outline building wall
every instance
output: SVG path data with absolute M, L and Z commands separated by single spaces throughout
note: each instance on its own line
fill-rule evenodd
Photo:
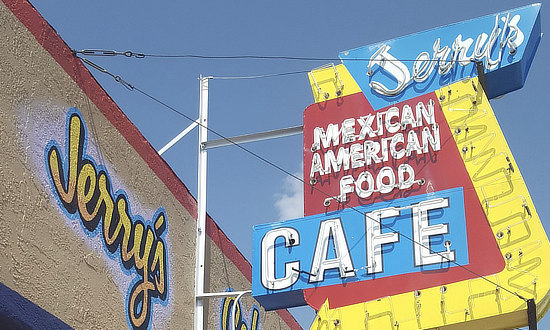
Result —
M 0 48 L 0 146 L 0 282 L 23 297 L 73 328 L 190 328 L 193 322 L 196 209 L 196 202 L 172 171 L 96 82 L 55 32 L 26 1 L 5 0 L 0 6 L 0 34 L 3 38 Z M 209 281 L 211 291 L 245 290 L 250 288 L 250 265 L 209 217 Z M 264 313 L 250 297 L 241 303 L 243 319 L 250 330 L 259 318 L 258 328 L 281 329 L 298 326 L 287 311 Z M 212 299 L 208 307 L 208 329 L 222 328 L 222 316 L 232 300 Z M 0 305 L 8 306 L 7 296 L 0 296 Z

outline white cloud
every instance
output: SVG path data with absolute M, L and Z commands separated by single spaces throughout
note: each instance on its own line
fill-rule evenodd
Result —
M 287 176 L 284 181 L 282 187 L 283 192 L 275 195 L 276 200 L 275 205 L 279 214 L 279 220 L 286 220 L 303 217 L 303 183 L 295 178 Z M 300 178 L 303 176 L 301 171 L 293 174 Z

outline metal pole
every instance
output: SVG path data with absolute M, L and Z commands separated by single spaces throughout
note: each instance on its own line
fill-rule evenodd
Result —
M 527 310 L 528 322 L 529 330 L 537 330 L 537 319 L 536 304 L 534 299 L 528 299 L 527 302 Z
M 197 204 L 198 208 L 197 213 L 196 252 L 195 257 L 196 261 L 195 280 L 195 298 L 194 321 L 194 330 L 200 330 L 204 329 L 204 305 L 205 299 L 202 297 L 204 293 L 206 234 L 206 188 L 207 166 L 207 149 L 203 147 L 207 140 L 208 97 L 208 84 L 210 77 L 204 77 L 201 75 L 199 79 L 200 83 L 199 125 L 199 135 L 198 180 L 198 189 Z
M 179 134 L 158 151 L 159 155 L 161 155 L 165 152 L 180 140 L 186 135 L 195 127 L 198 125 L 198 119 L 192 123 Z
M 483 62 L 479 61 L 475 61 L 476 68 L 478 76 L 478 80 L 482 87 L 487 97 L 488 99 L 489 97 L 488 92 L 488 88 L 486 80 L 485 71 L 483 64 Z

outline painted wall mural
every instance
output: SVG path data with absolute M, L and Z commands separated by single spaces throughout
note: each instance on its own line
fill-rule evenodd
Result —
M 54 29 L 28 1 L 3 0 L 0 6 L 0 33 L 4 38 L 0 68 L 3 87 L 0 97 L 0 159 L 0 296 L 8 294 L 11 299 L 0 299 L 0 329 L 12 324 L 56 329 L 64 325 L 76 329 L 187 329 L 193 324 L 194 278 L 194 251 L 196 228 L 196 201 L 186 186 L 100 85 Z M 211 293 L 229 288 L 248 289 L 250 284 L 251 265 L 210 216 L 207 229 L 210 260 L 208 278 Z M 299 325 L 286 310 L 268 314 L 262 308 L 252 311 L 253 299 L 248 296 L 239 307 L 239 325 L 255 329 L 263 327 L 267 329 L 298 329 Z M 208 301 L 208 329 L 220 329 L 222 298 Z
M 234 320 L 234 327 L 231 326 L 231 318 L 232 308 L 235 302 L 235 298 L 231 297 L 223 299 L 221 304 L 220 313 L 220 330 L 228 330 L 232 329 L 245 330 L 256 330 L 260 329 L 261 320 L 260 317 L 260 312 L 259 308 L 255 305 L 253 305 L 250 312 L 249 311 L 250 317 L 248 324 L 243 314 L 240 300 L 237 304 L 235 310 L 236 317 Z
M 101 139 L 102 132 L 96 116 L 86 106 L 81 109 L 64 107 L 51 102 L 34 101 L 27 106 L 21 106 L 16 109 L 18 138 L 30 166 L 26 174 L 41 182 L 37 188 L 44 192 L 45 204 L 52 206 L 57 214 L 44 214 L 44 219 L 35 221 L 48 221 L 58 227 L 53 231 L 68 232 L 73 242 L 61 241 L 55 248 L 83 245 L 70 251 L 75 258 L 71 261 L 64 259 L 65 264 L 71 262 L 67 276 L 78 280 L 69 286 L 84 286 L 86 282 L 103 281 L 105 285 L 95 285 L 107 291 L 87 291 L 93 298 L 82 297 L 78 304 L 72 305 L 82 313 L 95 314 L 89 318 L 103 318 L 105 314 L 117 319 L 111 324 L 124 325 L 131 329 L 161 329 L 189 323 L 180 322 L 182 315 L 177 313 L 178 294 L 185 290 L 192 291 L 192 286 L 185 286 L 186 281 L 175 281 L 194 274 L 190 269 L 188 273 L 178 272 L 176 237 L 169 235 L 177 225 L 167 223 L 175 218 L 168 203 L 163 206 L 161 197 L 151 200 L 146 191 L 137 189 L 128 181 L 128 177 L 139 179 L 131 171 L 133 165 L 120 165 L 117 158 L 122 154 L 117 151 L 111 153 L 111 147 Z M 239 330 L 257 330 L 281 326 L 280 318 L 274 315 L 270 316 L 248 297 L 236 305 L 236 318 L 233 322 Z M 235 302 L 234 298 L 212 299 L 208 329 L 231 330 L 231 310 Z M 88 303 L 106 296 L 113 296 L 115 303 L 88 309 Z M 93 324 L 88 320 L 77 323 L 70 319 L 66 323 L 76 328 L 87 328 Z M 53 311 L 53 315 L 64 321 L 65 314 Z M 62 222 L 55 222 L 58 213 Z M 215 286 L 220 290 L 228 287 Z M 238 280 L 235 285 L 242 288 Z
M 168 302 L 169 284 L 167 244 L 166 243 L 167 219 L 165 210 L 160 206 L 149 221 L 132 211 L 133 204 L 124 189 L 117 189 L 105 165 L 97 163 L 94 158 L 87 153 L 88 137 L 87 127 L 79 110 L 72 107 L 67 114 L 64 151 L 59 142 L 53 139 L 47 143 L 44 152 L 45 165 L 51 189 L 62 211 L 71 220 L 80 222 L 82 232 L 90 238 L 100 236 L 105 254 L 110 258 L 118 261 L 121 269 L 126 276 L 131 278 L 126 295 L 125 307 L 129 326 L 135 329 L 147 329 L 151 323 L 151 315 L 156 305 L 166 306 Z

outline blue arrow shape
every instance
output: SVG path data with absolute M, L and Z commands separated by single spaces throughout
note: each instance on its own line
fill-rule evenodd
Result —
M 523 87 L 529 69 L 541 38 L 540 3 L 445 26 L 379 43 L 342 52 L 338 55 L 375 110 L 388 105 L 431 92 L 468 77 L 478 76 L 474 62 L 482 62 L 484 66 L 489 98 L 494 98 Z

